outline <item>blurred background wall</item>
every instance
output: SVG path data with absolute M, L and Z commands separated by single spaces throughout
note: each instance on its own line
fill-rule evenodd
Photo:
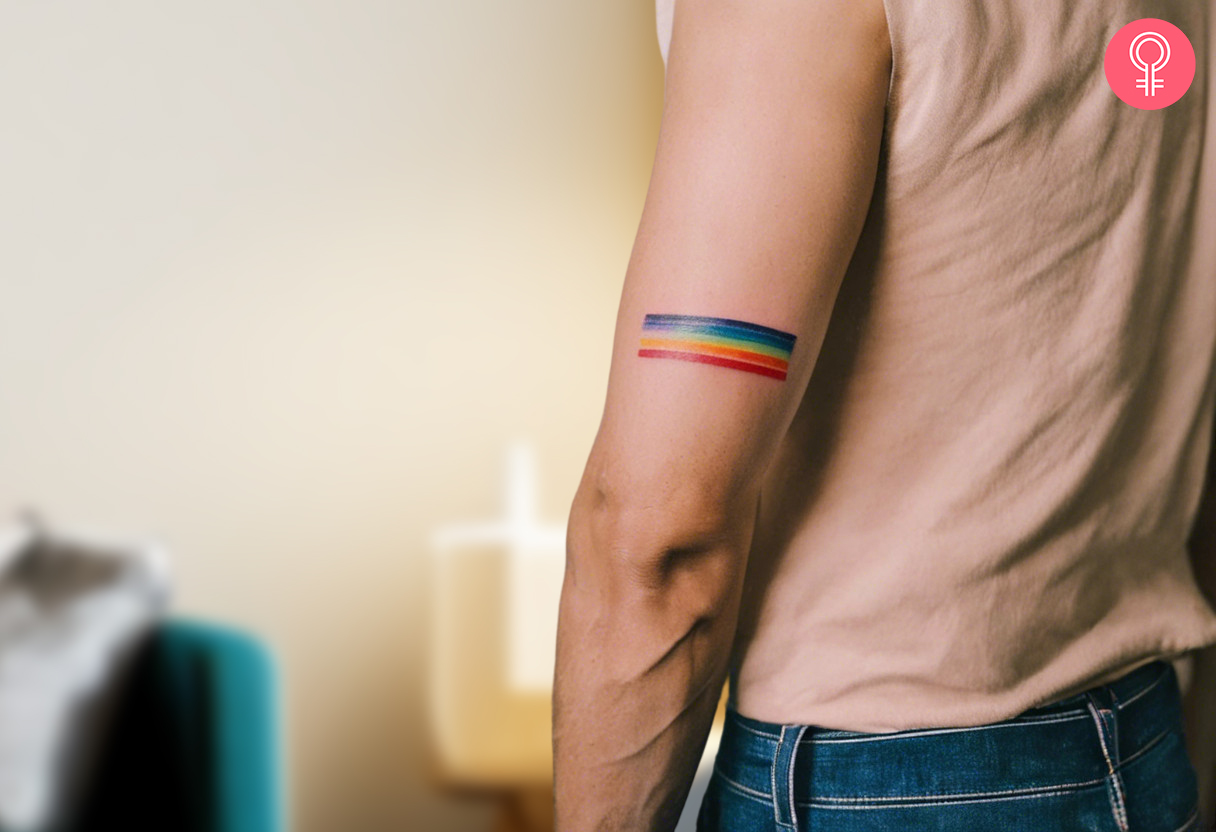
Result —
M 662 102 L 662 69 L 651 2 L 331 0 L 215 0 L 208 2 L 5 0 L 0 15 L 0 512 L 29 505 L 60 524 L 158 539 L 174 556 L 177 610 L 236 622 L 262 633 L 277 652 L 285 679 L 292 825 L 298 830 L 489 829 L 489 804 L 440 794 L 428 782 L 425 661 L 427 540 L 435 526 L 502 513 L 502 450 L 513 437 L 530 438 L 537 452 L 539 515 L 563 523 L 600 415 L 619 291 L 644 196 Z

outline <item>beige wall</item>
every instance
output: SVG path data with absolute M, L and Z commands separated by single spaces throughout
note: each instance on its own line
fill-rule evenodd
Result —
M 427 790 L 423 667 L 426 539 L 435 525 L 500 512 L 501 451 L 510 436 L 533 437 L 539 456 L 542 514 L 563 521 L 602 405 L 617 298 L 645 189 L 661 103 L 662 69 L 649 2 L 568 3 L 563 0 L 220 2 L 13 2 L 0 7 L 0 511 L 29 504 L 61 524 L 159 538 L 175 556 L 178 609 L 253 627 L 278 648 L 288 689 L 293 815 L 301 832 L 392 829 L 473 830 L 487 826 L 485 806 L 443 803 Z

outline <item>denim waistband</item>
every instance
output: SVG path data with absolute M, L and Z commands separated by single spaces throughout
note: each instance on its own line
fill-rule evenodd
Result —
M 1110 691 L 1117 710 L 1143 693 L 1166 676 L 1173 673 L 1173 665 L 1165 660 L 1159 659 L 1147 663 L 1110 682 L 1059 700 L 1029 709 L 1014 717 L 1008 721 L 1023 721 L 1040 715 L 1052 715 L 1087 714 L 1087 693 L 1104 688 Z M 751 732 L 777 739 L 781 733 L 781 725 L 763 721 L 744 716 L 728 705 L 726 714 L 737 721 Z M 890 732 L 879 734 L 829 729 L 811 726 L 803 741 L 822 737 L 876 737 L 895 736 L 909 731 Z
M 1162 680 L 1166 674 L 1174 672 L 1173 664 L 1163 659 L 1156 659 L 1138 667 L 1114 680 L 1068 697 L 1024 711 L 1022 715 L 1034 715 L 1086 709 L 1087 693 L 1104 688 L 1110 692 L 1116 706 L 1130 700 L 1146 690 L 1151 685 Z
M 934 773 L 923 789 L 933 791 L 948 783 L 951 793 L 1029 792 L 1066 787 L 1100 786 L 1112 771 L 1138 757 L 1180 725 L 1180 692 L 1173 664 L 1159 658 L 1105 684 L 998 722 L 975 726 L 927 728 L 878 733 L 833 730 L 815 726 L 784 726 L 747 717 L 728 706 L 726 723 L 716 763 L 718 774 L 738 788 L 761 797 L 774 794 L 770 785 L 773 762 L 794 737 L 799 757 L 812 758 L 813 765 L 801 761 L 789 784 L 789 794 L 814 794 L 817 800 L 851 800 L 864 793 L 868 799 L 893 800 L 914 796 L 918 788 L 898 777 L 868 778 L 865 772 L 904 771 Z M 1000 766 L 977 765 L 977 761 L 991 759 L 999 753 Z

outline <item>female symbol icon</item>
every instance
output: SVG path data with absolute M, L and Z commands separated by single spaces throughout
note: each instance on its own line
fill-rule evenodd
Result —
M 1153 18 L 1143 18 L 1123 26 L 1107 44 L 1104 66 L 1109 85 L 1118 98 L 1133 107 L 1143 110 L 1158 110 L 1175 103 L 1187 92 L 1194 78 L 1196 65 L 1195 53 L 1190 41 L 1180 29 L 1167 21 Z
M 1169 63 L 1170 56 L 1170 48 L 1168 40 L 1156 32 L 1142 32 L 1132 42 L 1129 52 L 1132 63 L 1144 72 L 1144 78 L 1137 81 L 1137 87 L 1144 91 L 1147 96 L 1155 96 L 1156 90 L 1164 86 L 1164 80 L 1157 77 L 1155 73 Z M 1153 43 L 1158 47 L 1159 53 L 1158 59 L 1149 65 L 1139 54 L 1139 49 L 1146 43 Z

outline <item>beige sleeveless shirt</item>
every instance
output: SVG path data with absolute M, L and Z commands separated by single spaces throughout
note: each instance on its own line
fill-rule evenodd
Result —
M 894 60 L 881 160 L 870 214 L 843 284 L 806 397 L 765 483 L 732 661 L 730 700 L 741 713 L 758 719 L 866 732 L 989 723 L 1115 677 L 1144 663 L 1216 642 L 1216 612 L 1197 586 L 1185 543 L 1196 513 L 1211 445 L 1216 378 L 1216 114 L 1212 3 L 1201 0 L 885 0 Z M 1166 19 L 1188 35 L 1197 53 L 1197 73 L 1189 93 L 1163 111 L 1140 111 L 1116 99 L 1103 76 L 1105 46 L 1123 25 L 1145 16 Z M 674 0 L 657 0 L 659 43 L 666 61 Z

